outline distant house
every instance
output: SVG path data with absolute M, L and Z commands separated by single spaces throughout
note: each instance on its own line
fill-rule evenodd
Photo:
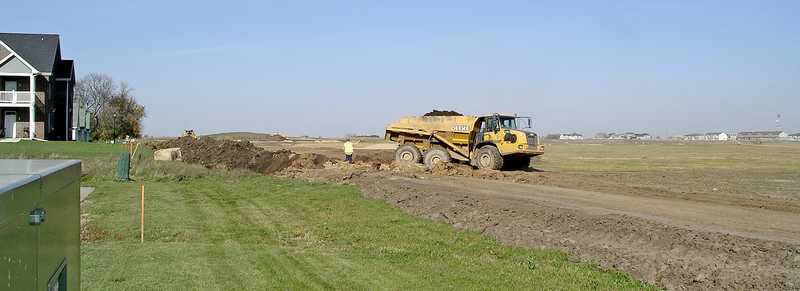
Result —
M 795 141 L 800 141 L 800 133 L 789 134 L 789 139 Z
M 612 133 L 611 135 L 610 133 L 609 139 L 617 140 L 621 140 L 634 139 L 635 135 L 634 133 Z
M 723 132 L 710 132 L 705 134 L 695 133 L 687 134 L 682 136 L 681 139 L 689 141 L 725 141 L 729 140 L 729 135 Z
M 562 133 L 559 137 L 560 140 L 581 140 L 583 139 L 583 135 L 582 134 L 574 133 L 570 133 L 564 134 Z
M 788 139 L 789 136 L 784 132 L 780 131 L 752 131 L 750 132 L 740 132 L 737 138 L 738 140 L 747 141 L 768 141 L 777 140 Z
M 545 137 L 545 139 L 552 140 L 560 139 L 561 134 L 547 134 Z
M 690 133 L 692 134 L 687 134 L 683 136 L 683 139 L 689 141 L 694 141 L 705 140 L 707 139 L 706 135 L 698 133 Z
M 602 133 L 597 133 L 594 135 L 594 139 L 607 139 L 611 136 L 607 133 L 601 132 Z
M 726 141 L 730 138 L 729 137 L 726 133 L 722 132 L 709 132 L 711 133 L 706 133 L 705 137 L 706 135 L 707 140 L 718 141 Z
M 643 133 L 625 132 L 627 133 L 623 133 L 619 134 L 613 133 L 609 135 L 609 139 L 622 140 L 648 140 L 652 139 L 652 136 L 647 133 Z
M 70 140 L 73 118 L 73 90 L 75 82 L 74 64 L 72 60 L 62 59 L 59 35 L 49 34 L 0 33 L 0 115 L 0 138 L 32 138 L 51 140 Z

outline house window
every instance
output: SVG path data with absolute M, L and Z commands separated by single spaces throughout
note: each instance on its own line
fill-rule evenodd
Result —
M 15 80 L 6 80 L 4 83 L 4 87 L 3 91 L 19 91 L 19 85 L 17 81 Z

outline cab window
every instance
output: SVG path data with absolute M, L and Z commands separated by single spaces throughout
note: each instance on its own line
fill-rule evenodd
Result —
M 500 120 L 502 128 L 513 129 L 517 129 L 516 120 L 515 118 L 505 118 Z
M 485 130 L 487 131 L 491 131 L 497 129 L 497 120 L 493 118 L 488 118 L 484 120 L 485 124 Z

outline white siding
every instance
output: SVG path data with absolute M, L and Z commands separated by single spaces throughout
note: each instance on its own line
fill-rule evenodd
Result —
M 27 66 L 15 56 L 0 66 L 0 74 L 4 73 L 23 74 L 28 74 L 32 73 L 31 69 Z

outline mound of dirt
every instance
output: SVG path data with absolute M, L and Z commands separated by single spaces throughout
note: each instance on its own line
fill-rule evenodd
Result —
M 460 112 L 443 110 L 442 111 L 436 110 L 435 109 L 430 112 L 424 114 L 423 116 L 463 116 L 463 114 L 459 113 Z
M 197 139 L 189 137 L 183 137 L 167 141 L 155 145 L 156 149 L 169 148 L 180 148 L 183 162 L 199 164 L 209 168 L 232 169 L 248 169 L 259 173 L 270 174 L 290 167 L 303 168 L 321 168 L 329 159 L 322 155 L 310 153 L 300 154 L 287 150 L 269 151 L 260 148 L 247 141 L 219 140 L 207 137 Z
M 354 155 L 354 161 L 360 162 L 371 163 L 375 163 L 386 164 L 394 162 L 394 152 L 390 151 L 372 150 L 368 150 L 358 149 Z
M 497 180 L 520 183 L 535 184 L 547 184 L 547 176 L 521 171 L 505 171 L 489 170 L 473 169 L 473 167 L 465 164 L 450 163 L 442 164 L 438 164 L 433 168 L 428 171 L 432 174 L 439 176 L 447 176 L 470 177 L 491 180 Z

